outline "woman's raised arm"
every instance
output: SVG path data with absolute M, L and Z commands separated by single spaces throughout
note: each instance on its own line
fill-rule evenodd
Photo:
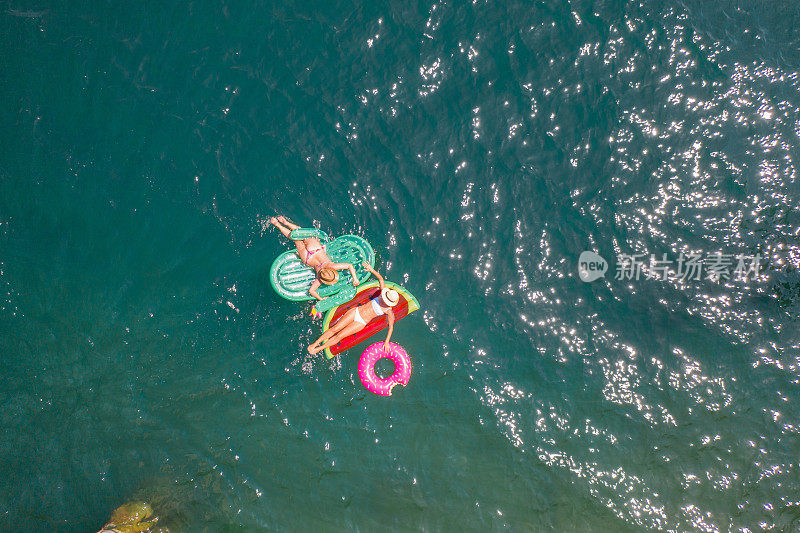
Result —
M 383 277 L 366 262 L 362 262 L 362 266 L 368 271 L 374 275 L 379 282 L 380 288 L 383 289 L 385 288 L 385 283 Z

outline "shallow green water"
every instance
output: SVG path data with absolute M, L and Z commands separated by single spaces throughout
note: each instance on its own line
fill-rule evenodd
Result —
M 96 531 L 123 502 L 145 497 L 170 529 L 224 531 L 342 529 L 623 531 L 628 530 L 798 530 L 798 379 L 800 375 L 800 187 L 797 180 L 800 122 L 798 6 L 794 3 L 724 2 L 347 3 L 193 2 L 173 5 L 97 2 L 0 2 L 0 119 L 0 467 L 0 529 Z M 304 349 L 320 332 L 304 305 L 281 300 L 268 288 L 268 266 L 289 244 L 265 222 L 278 213 L 335 234 L 358 233 L 373 243 L 381 271 L 419 297 L 421 310 L 398 324 L 393 338 L 413 355 L 411 384 L 387 399 L 369 394 L 358 381 L 356 348 L 330 363 Z M 756 280 L 616 280 L 617 255 L 714 254 L 761 256 L 761 275 Z M 605 277 L 586 284 L 578 276 L 578 256 L 589 249 L 610 263 Z

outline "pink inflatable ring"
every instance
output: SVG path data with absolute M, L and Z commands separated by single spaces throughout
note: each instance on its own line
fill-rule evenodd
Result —
M 388 352 L 383 349 L 383 342 L 378 342 L 367 347 L 360 357 L 358 369 L 360 380 L 368 390 L 378 395 L 388 396 L 392 394 L 392 388 L 398 384 L 406 386 L 410 378 L 412 367 L 410 358 L 407 353 L 400 345 L 390 342 Z M 383 358 L 387 358 L 394 362 L 395 369 L 392 375 L 386 378 L 380 378 L 375 372 L 374 368 L 377 361 Z

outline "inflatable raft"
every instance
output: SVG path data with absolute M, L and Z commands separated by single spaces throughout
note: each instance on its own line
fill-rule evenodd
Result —
M 282 253 L 276 258 L 270 269 L 270 282 L 273 288 L 280 296 L 293 301 L 314 300 L 308 292 L 316 276 L 314 269 L 304 264 L 298 256 L 296 249 Z M 364 238 L 354 235 L 342 235 L 326 243 L 328 239 L 326 233 L 313 229 L 297 229 L 292 232 L 291 238 L 295 240 L 316 236 L 323 244 L 326 253 L 333 262 L 354 264 L 359 284 L 363 283 L 370 277 L 370 273 L 363 268 L 362 261 L 374 265 L 375 255 L 371 246 Z M 339 280 L 333 285 L 322 285 L 317 291 L 322 298 L 336 294 L 348 287 L 353 290 L 352 277 L 347 270 L 339 271 Z M 352 295 L 352 291 L 344 293 Z
M 380 285 L 378 281 L 372 281 L 359 287 L 353 299 L 328 310 L 325 316 L 322 329 L 325 331 L 349 310 L 365 303 L 371 299 L 380 295 Z M 388 327 L 388 320 L 386 315 L 382 315 L 373 319 L 360 331 L 343 339 L 338 343 L 325 349 L 325 356 L 329 359 L 365 340 Z M 396 322 L 420 308 L 416 298 L 407 290 L 393 283 L 387 281 L 384 285 L 397 291 L 401 299 L 392 309 Z

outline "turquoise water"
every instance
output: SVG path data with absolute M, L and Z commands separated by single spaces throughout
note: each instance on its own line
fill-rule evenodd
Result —
M 752 531 L 800 529 L 799 477 L 800 281 L 800 187 L 797 176 L 800 135 L 800 10 L 794 2 L 731 2 L 248 2 L 201 3 L 1 2 L 0 119 L 0 424 L 0 530 L 97 531 L 120 503 L 144 497 L 173 531 L 362 530 Z M 367 393 L 357 378 L 357 348 L 330 362 L 303 349 L 320 334 L 305 305 L 282 300 L 268 287 L 268 266 L 289 244 L 265 223 L 275 213 L 335 234 L 356 233 L 373 243 L 381 272 L 419 297 L 421 310 L 398 324 L 393 338 L 413 355 L 412 382 L 387 399 Z M 665 257 L 718 252 L 763 258 L 757 279 L 616 279 L 618 253 Z M 586 284 L 578 277 L 578 256 L 588 249 L 608 261 L 606 276 Z

